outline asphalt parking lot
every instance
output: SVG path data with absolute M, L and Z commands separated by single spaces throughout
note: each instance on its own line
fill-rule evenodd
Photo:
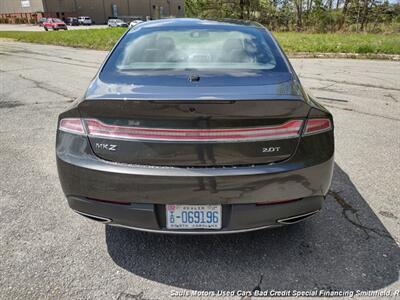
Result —
M 37 25 L 27 24 L 0 24 L 0 31 L 45 31 L 44 28 Z M 94 29 L 102 29 L 107 28 L 107 25 L 92 25 L 88 26 L 68 26 L 68 30 L 75 30 Z
M 399 202 L 400 188 L 400 63 L 387 61 L 318 59 L 297 59 L 292 61 L 305 86 L 334 113 L 336 142 L 336 162 L 333 183 L 322 212 L 313 218 L 294 226 L 248 233 L 222 236 L 168 236 L 138 232 L 106 226 L 85 219 L 72 212 L 68 207 L 58 182 L 54 150 L 57 115 L 71 104 L 74 99 L 81 95 L 107 53 L 98 51 L 1 41 L 0 46 L 0 271 L 0 299 L 50 298 L 55 299 L 77 298 L 86 299 L 168 299 L 173 291 L 182 292 L 196 290 L 221 291 L 262 289 L 309 291 L 314 290 L 399 290 L 400 250 Z

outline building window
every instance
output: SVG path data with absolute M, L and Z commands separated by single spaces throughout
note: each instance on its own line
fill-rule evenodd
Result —
M 179 4 L 178 9 L 179 10 L 181 10 L 181 6 Z

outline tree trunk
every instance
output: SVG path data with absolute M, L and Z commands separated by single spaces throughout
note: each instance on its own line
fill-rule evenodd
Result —
M 343 18 L 341 22 L 340 21 L 339 30 L 341 30 L 342 29 L 345 22 L 346 22 L 346 18 L 347 14 L 348 6 L 350 0 L 344 0 L 344 4 L 342 12 Z
M 239 4 L 240 8 L 240 18 L 243 19 L 244 19 L 244 12 L 245 0 L 240 0 Z
M 368 12 L 369 12 L 368 7 L 368 0 L 364 0 L 364 4 L 363 11 L 361 18 L 361 25 L 360 30 L 363 31 L 364 31 L 365 25 L 367 24 Z
M 302 29 L 302 15 L 303 11 L 302 10 L 303 4 L 302 0 L 295 0 L 296 12 L 297 12 L 296 27 L 296 31 L 301 31 Z
M 313 0 L 309 0 L 307 8 L 308 11 L 311 11 L 313 3 Z

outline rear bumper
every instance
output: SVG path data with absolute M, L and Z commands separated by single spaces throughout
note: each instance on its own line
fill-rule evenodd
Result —
M 142 166 L 109 162 L 95 156 L 86 137 L 59 131 L 57 138 L 57 162 L 60 181 L 64 192 L 72 209 L 86 215 L 108 219 L 110 224 L 149 231 L 177 233 L 227 233 L 253 230 L 283 225 L 279 220 L 304 215 L 310 215 L 321 209 L 321 204 L 330 186 L 333 169 L 333 143 L 324 143 L 324 138 L 312 136 L 303 139 L 295 155 L 285 162 L 274 164 L 243 167 L 215 168 L 187 168 Z M 223 208 L 222 231 L 168 231 L 165 227 L 165 204 L 221 204 Z M 331 141 L 333 133 L 326 133 L 326 139 Z M 274 202 L 296 200 L 282 204 L 271 204 Z M 264 202 L 268 205 L 256 205 L 255 202 Z
M 69 206 L 75 211 L 80 214 L 91 219 L 112 225 L 130 228 L 143 231 L 168 233 L 175 234 L 223 234 L 243 232 L 281 226 L 295 223 L 313 215 L 318 212 L 321 208 L 323 196 L 300 199 L 289 203 L 269 205 L 241 204 L 223 205 L 222 212 L 222 230 L 170 230 L 166 228 L 165 219 L 165 205 L 145 204 L 132 203 L 127 205 L 107 203 L 76 197 L 68 197 Z

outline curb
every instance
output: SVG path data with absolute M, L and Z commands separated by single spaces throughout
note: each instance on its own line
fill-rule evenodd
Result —
M 355 59 L 370 59 L 385 60 L 400 61 L 400 55 L 396 54 L 370 53 L 361 54 L 357 53 L 322 53 L 302 52 L 288 52 L 288 57 L 291 58 L 332 58 Z

